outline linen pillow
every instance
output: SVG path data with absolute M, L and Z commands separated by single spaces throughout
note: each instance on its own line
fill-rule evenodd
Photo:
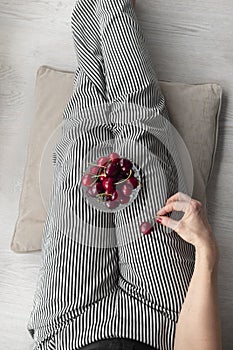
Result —
M 11 249 L 15 252 L 22 253 L 40 251 L 44 223 L 47 215 L 41 196 L 39 182 L 39 167 L 44 147 L 51 135 L 61 123 L 64 109 L 73 90 L 75 73 L 71 71 L 66 71 L 44 65 L 37 70 L 35 89 L 35 116 L 31 129 L 22 189 L 19 204 L 19 211 L 11 243 Z M 212 174 L 217 144 L 219 118 L 222 100 L 222 88 L 217 84 L 197 84 L 193 85 L 180 83 L 160 81 L 160 85 L 165 98 L 171 121 L 183 139 L 190 154 L 194 173 L 194 185 L 192 197 L 202 202 L 206 207 L 206 188 Z M 49 192 L 51 184 L 48 179 L 47 187 Z

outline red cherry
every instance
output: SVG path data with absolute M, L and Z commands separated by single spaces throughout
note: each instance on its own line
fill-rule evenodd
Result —
M 120 178 L 122 179 L 126 179 L 128 176 L 125 172 L 121 171 L 119 175 Z
M 102 171 L 100 174 L 99 178 L 98 178 L 101 182 L 105 181 L 103 180 L 106 179 L 106 174 Z
M 85 174 L 82 178 L 82 182 L 83 186 L 87 187 L 91 185 L 96 180 L 89 174 Z
M 89 187 L 88 192 L 87 190 L 88 195 L 92 196 L 90 197 L 95 197 L 95 194 L 93 194 L 92 189 L 92 187 Z
M 130 198 L 131 197 L 127 196 L 122 195 L 120 199 L 120 203 L 123 204 L 125 204 L 129 202 Z
M 92 175 L 97 175 L 100 168 L 101 167 L 95 166 L 94 166 L 90 168 L 89 173 L 94 174 Z
M 126 184 L 125 183 L 122 187 L 121 192 L 126 196 L 130 196 L 132 192 L 132 185 L 130 186 Z
M 120 170 L 120 169 L 119 165 L 113 163 L 109 163 L 106 168 L 106 172 L 107 176 L 109 176 L 113 177 L 119 174 Z
M 111 201 L 116 201 L 117 200 L 119 196 L 117 191 L 115 190 L 114 190 L 111 197 Z
M 120 202 L 119 204 L 119 201 L 108 201 L 105 203 L 106 207 L 108 207 L 110 209 L 114 209 L 119 206 Z
M 133 187 L 134 189 L 137 188 L 138 184 L 138 180 L 134 177 L 130 177 L 130 178 L 126 180 L 126 184 Z
M 119 163 L 121 168 L 123 172 L 127 172 L 131 169 L 133 165 L 131 161 L 125 158 L 121 158 Z
M 115 162 L 120 160 L 120 158 L 119 154 L 118 154 L 114 152 L 113 152 L 109 154 L 108 157 L 114 164 Z
M 120 158 L 117 158 L 112 160 L 112 164 L 118 164 L 119 165 Z
M 113 189 L 115 186 L 114 179 L 110 177 L 107 177 L 103 180 L 102 185 L 104 188 L 104 189 L 109 190 Z
M 99 194 L 104 192 L 104 189 L 101 183 L 99 182 L 97 182 L 91 187 L 93 196 L 97 196 Z
M 131 169 L 128 171 L 123 171 L 121 167 L 120 177 L 121 175 L 123 179 L 125 179 L 129 177 L 129 175 L 132 176 L 134 175 L 134 173 L 132 169 Z
M 106 157 L 102 157 L 98 159 L 97 164 L 97 165 L 102 166 L 106 165 L 106 164 L 109 160 L 110 159 Z
M 126 178 L 120 173 L 121 174 L 119 174 L 114 178 L 116 178 L 116 182 L 119 182 L 123 180 L 124 179 Z
M 152 224 L 148 222 L 142 222 L 140 226 L 140 232 L 146 235 L 150 234 L 153 228 Z
M 105 193 L 113 195 L 114 191 L 115 193 L 115 188 L 113 187 L 111 188 L 109 188 L 105 190 Z

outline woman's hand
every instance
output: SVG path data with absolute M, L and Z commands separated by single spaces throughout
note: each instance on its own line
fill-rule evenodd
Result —
M 222 350 L 221 327 L 217 288 L 218 256 L 218 252 L 217 245 L 203 208 L 202 204 L 198 201 L 179 191 L 168 199 L 164 207 L 160 209 L 157 213 L 162 219 L 161 224 L 173 229 L 181 238 L 195 246 L 196 251 L 194 271 L 189 286 L 176 326 L 176 330 L 174 342 L 174 350 L 198 350 L 202 349 L 211 350 Z M 164 215 L 173 211 L 184 211 L 182 219 L 178 221 L 172 219 Z
M 177 192 L 177 193 L 170 197 L 167 201 L 164 207 L 159 210 L 156 215 L 160 217 L 161 219 L 160 223 L 172 229 L 179 234 L 180 237 L 189 243 L 193 244 L 198 251 L 203 250 L 215 253 L 217 258 L 218 254 L 217 245 L 213 234 L 212 229 L 208 221 L 203 208 L 202 203 L 181 192 Z M 184 214 L 181 220 L 177 221 L 170 218 L 171 217 L 163 216 L 173 211 L 183 211 Z

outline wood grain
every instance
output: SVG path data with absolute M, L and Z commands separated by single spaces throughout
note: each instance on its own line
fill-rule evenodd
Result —
M 13 253 L 9 248 L 17 215 L 30 128 L 33 118 L 33 103 L 36 71 L 40 65 L 45 64 L 67 70 L 75 70 L 77 63 L 71 34 L 70 15 L 75 2 L 35 0 L 2 0 L 0 10 L 0 189 L 0 207 L 1 233 L 0 256 L 0 349 L 21 350 L 30 349 L 32 341 L 26 330 L 26 325 L 31 308 L 40 261 L 40 253 L 20 254 Z M 223 332 L 223 350 L 233 350 L 233 244 L 232 240 L 233 210 L 232 198 L 233 170 L 232 160 L 233 142 L 233 43 L 232 39 L 233 25 L 232 17 L 233 5 L 232 0 L 184 0 L 172 1 L 137 0 L 136 11 L 144 32 L 159 80 L 195 83 L 217 82 L 225 89 L 219 127 L 219 137 L 213 174 L 208 186 L 207 193 L 209 219 L 213 227 L 219 245 L 221 258 L 219 269 L 219 293 Z

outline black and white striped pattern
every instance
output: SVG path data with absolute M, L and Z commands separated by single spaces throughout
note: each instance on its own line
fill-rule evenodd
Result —
M 151 235 L 142 236 L 139 231 L 140 222 L 150 220 L 170 196 L 178 191 L 178 176 L 180 169 L 174 162 L 169 151 L 164 145 L 168 142 L 166 122 L 169 118 L 161 91 L 147 51 L 144 37 L 135 15 L 131 0 L 77 0 L 71 18 L 74 42 L 79 64 L 75 76 L 73 93 L 64 111 L 62 137 L 56 148 L 56 159 L 49 211 L 44 227 L 42 242 L 42 257 L 33 307 L 27 327 L 35 341 L 33 350 L 76 350 L 98 340 L 118 337 L 134 339 L 161 350 L 173 350 L 175 327 L 193 271 L 194 263 L 194 249 L 171 230 L 157 224 Z M 146 175 L 145 186 L 133 203 L 123 210 L 113 213 L 102 212 L 87 204 L 81 194 L 80 179 L 88 161 L 92 161 L 103 142 L 114 139 L 114 150 L 140 163 Z M 158 118 L 159 114 L 163 116 L 162 121 Z M 155 133 L 159 131 L 162 139 Z

